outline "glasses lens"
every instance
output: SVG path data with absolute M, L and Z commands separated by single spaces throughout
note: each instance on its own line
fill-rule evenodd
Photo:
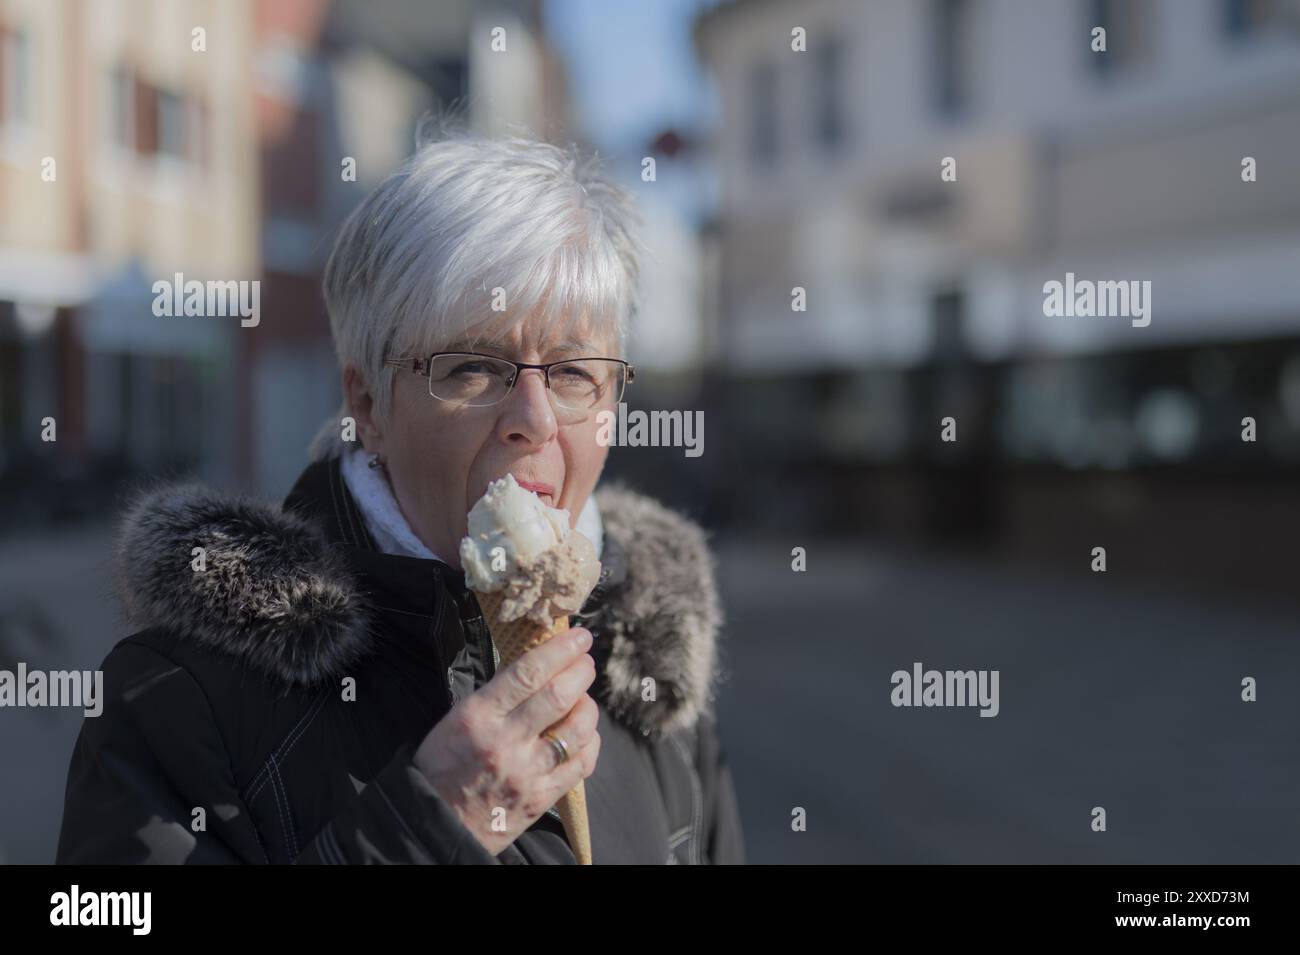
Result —
M 621 362 L 599 359 L 583 359 L 554 365 L 550 371 L 550 385 L 556 404 L 569 410 L 584 410 L 612 407 L 621 399 L 624 379 L 624 367 Z
M 429 382 L 430 394 L 434 397 L 451 403 L 469 406 L 484 406 L 500 402 L 508 392 L 510 379 L 514 371 L 513 366 L 505 361 L 487 356 L 468 354 L 437 355 L 431 360 Z

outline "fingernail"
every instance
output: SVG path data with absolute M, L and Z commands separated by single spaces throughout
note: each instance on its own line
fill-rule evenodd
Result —
M 592 645 L 592 634 L 585 628 L 576 628 L 577 636 L 577 647 L 584 650 Z

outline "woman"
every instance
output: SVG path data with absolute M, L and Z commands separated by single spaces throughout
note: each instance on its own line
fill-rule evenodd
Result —
M 621 360 L 639 272 L 635 219 L 629 196 L 567 150 L 518 139 L 493 141 L 461 136 L 425 146 L 357 208 L 342 229 L 326 270 L 324 290 L 341 371 L 345 408 L 321 431 L 310 463 L 280 508 L 191 486 L 155 488 L 128 508 L 118 543 L 119 577 L 135 634 L 118 643 L 104 663 L 106 701 L 102 717 L 86 720 L 71 762 L 58 862 L 573 863 L 554 802 L 585 778 L 595 863 L 730 863 L 744 861 L 735 797 L 712 714 L 719 612 L 709 553 L 701 529 L 653 501 L 621 488 L 595 489 L 609 449 L 596 440 L 599 411 L 616 408 L 632 370 Z M 491 481 L 510 473 L 596 543 L 603 574 L 573 628 L 502 669 L 457 557 L 469 510 Z

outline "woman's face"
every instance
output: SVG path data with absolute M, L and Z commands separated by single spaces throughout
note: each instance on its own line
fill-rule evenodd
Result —
M 603 469 L 609 449 L 596 441 L 598 423 L 595 409 L 578 423 L 558 422 L 541 370 L 525 369 L 504 401 L 485 407 L 459 407 L 430 396 L 426 379 L 403 369 L 397 371 L 391 413 L 385 423 L 371 418 L 369 396 L 355 393 L 361 388 L 359 376 L 345 372 L 344 380 L 367 452 L 380 454 L 401 511 L 418 537 L 441 559 L 459 569 L 459 542 L 467 532 L 467 514 L 491 482 L 512 473 L 520 484 L 538 493 L 544 505 L 568 509 L 571 525 L 576 522 Z M 547 338 L 541 322 L 517 322 L 503 344 L 471 348 L 461 341 L 446 345 L 441 351 L 471 350 L 526 363 L 541 363 L 579 357 L 613 357 L 608 340 Z

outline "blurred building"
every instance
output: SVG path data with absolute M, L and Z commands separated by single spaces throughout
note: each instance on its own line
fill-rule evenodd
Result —
M 195 278 L 257 278 L 256 191 L 251 188 L 255 134 L 247 108 L 252 27 L 247 3 L 141 3 L 110 0 L 92 4 L 6 0 L 0 9 L 0 289 L 0 471 L 7 480 L 31 475 L 39 458 L 43 481 L 91 468 L 217 465 L 231 456 L 230 397 L 217 386 L 229 363 L 230 329 L 218 320 L 160 320 L 152 315 L 152 283 L 181 271 Z M 57 422 L 57 442 L 41 443 L 41 420 L 49 415 Z M 206 28 L 206 52 L 191 52 L 191 28 Z
M 537 0 L 439 3 L 437 17 L 419 0 L 173 0 L 0 0 L 0 484 L 41 512 L 68 503 L 70 488 L 108 488 L 114 477 L 137 473 L 190 472 L 271 492 L 285 490 L 303 462 L 306 445 L 323 417 L 337 407 L 337 373 L 318 286 L 334 229 L 355 203 L 412 151 L 418 121 L 428 110 L 460 104 L 474 128 L 494 132 L 514 123 L 557 136 L 569 126 L 564 76 L 541 31 Z M 244 328 L 238 317 L 158 317 L 153 312 L 155 281 L 261 282 L 258 325 Z M 57 421 L 57 442 L 40 440 L 45 417 Z M 492 51 L 492 30 L 505 29 L 506 52 Z
M 626 154 L 606 158 L 603 173 L 632 192 L 640 219 L 639 235 L 644 247 L 641 262 L 639 315 L 630 328 L 628 353 L 636 368 L 636 380 L 623 399 L 630 410 L 691 412 L 711 406 L 711 357 L 716 347 L 719 310 L 709 299 L 716 286 L 716 242 L 709 228 L 712 189 L 716 186 L 714 170 L 692 131 L 667 126 Z M 686 458 L 679 447 L 639 448 L 635 454 L 614 452 L 606 465 L 605 478 L 652 490 L 675 506 L 708 519 L 708 487 L 722 458 L 718 454 Z
M 1066 507 L 1098 533 L 1141 514 L 1162 529 L 1161 504 L 1180 492 L 1157 482 L 1206 480 L 1191 495 L 1229 496 L 1235 480 L 1269 480 L 1300 463 L 1300 4 L 1285 0 L 881 0 L 877 2 L 734 0 L 709 9 L 696 22 L 696 47 L 716 78 L 723 111 L 712 146 L 724 184 L 717 214 L 727 426 L 738 448 L 764 462 L 751 486 L 758 503 L 794 476 L 814 492 L 782 514 L 828 529 L 915 532 L 1001 543 L 1013 549 L 1077 544 L 1079 530 L 1057 519 Z M 1121 318 L 1047 318 L 1042 285 L 1069 272 L 1081 279 L 1152 281 L 1152 322 L 1140 328 Z M 958 442 L 940 442 L 940 418 L 958 421 Z M 1241 441 L 1243 416 L 1258 419 L 1258 442 Z M 1095 26 L 1107 29 L 1106 52 L 1090 49 Z M 795 286 L 807 289 L 807 311 L 790 308 Z M 807 53 L 790 49 L 795 27 L 806 30 Z M 1243 157 L 1257 162 L 1257 181 L 1242 181 Z M 945 156 L 956 159 L 956 181 L 940 178 Z M 1164 517 L 1197 512 L 1185 503 Z
M 638 371 L 638 383 L 648 382 L 664 393 L 665 398 L 675 394 L 685 399 L 700 388 L 700 376 L 706 363 L 715 313 L 703 307 L 707 237 L 702 230 L 713 203 L 709 189 L 714 185 L 710 159 L 691 132 L 668 126 L 626 155 L 606 159 L 605 173 L 634 194 L 641 222 L 640 235 L 647 249 L 641 260 L 642 283 L 639 322 L 631 330 L 631 348 Z

